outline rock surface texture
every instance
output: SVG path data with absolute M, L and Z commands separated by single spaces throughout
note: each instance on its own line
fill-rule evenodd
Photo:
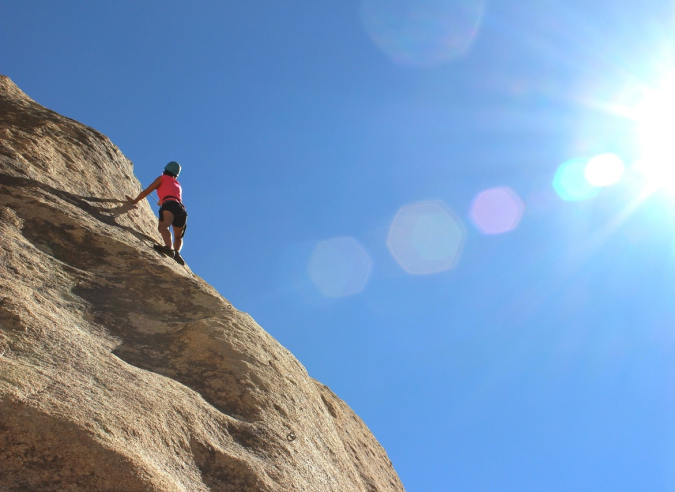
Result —
M 5 76 L 0 76 L 0 491 L 398 491 L 404 489 L 385 452 L 362 421 L 325 386 L 309 377 L 302 365 L 247 314 L 240 311 L 189 270 L 148 247 L 159 239 L 155 216 L 147 202 L 127 212 L 123 200 L 141 190 L 129 161 L 103 134 L 45 108 L 30 99 Z

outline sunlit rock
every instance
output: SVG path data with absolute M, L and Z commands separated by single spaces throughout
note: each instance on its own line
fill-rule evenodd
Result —
M 147 202 L 125 214 L 124 195 L 135 196 L 141 189 L 130 162 L 103 134 L 40 106 L 20 91 L 7 77 L 0 76 L 0 407 L 0 490 L 99 491 L 131 492 L 146 491 L 397 491 L 404 490 L 385 452 L 362 421 L 325 386 L 311 378 L 298 360 L 258 325 L 187 268 L 151 249 L 150 245 L 159 239 L 155 218 Z

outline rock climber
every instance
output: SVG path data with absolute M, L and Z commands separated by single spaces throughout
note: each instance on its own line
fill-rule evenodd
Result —
M 177 178 L 181 170 L 179 163 L 172 161 L 165 166 L 164 171 L 157 179 L 134 199 L 130 201 L 133 206 L 156 190 L 160 203 L 158 228 L 165 245 L 154 245 L 155 249 L 175 259 L 179 264 L 184 265 L 185 263 L 180 253 L 183 243 L 183 239 L 187 225 L 187 219 L 188 215 L 182 201 L 182 188 Z M 170 227 L 173 226 L 173 242 Z

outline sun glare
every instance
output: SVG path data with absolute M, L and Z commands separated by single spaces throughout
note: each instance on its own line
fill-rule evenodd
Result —
M 675 73 L 672 73 L 658 89 L 654 90 L 647 95 L 635 110 L 635 118 L 637 123 L 640 141 L 640 157 L 634 166 L 637 171 L 641 173 L 647 182 L 649 187 L 653 189 L 664 188 L 675 190 L 675 136 L 672 131 L 675 127 Z

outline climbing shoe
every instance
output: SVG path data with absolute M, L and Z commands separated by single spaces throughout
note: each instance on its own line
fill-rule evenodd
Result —
M 174 250 L 171 248 L 157 244 L 153 245 L 153 247 L 155 250 L 166 255 L 170 257 L 174 257 Z
M 174 256 L 175 261 L 181 265 L 185 265 L 185 261 L 184 260 L 178 251 L 175 251 Z

